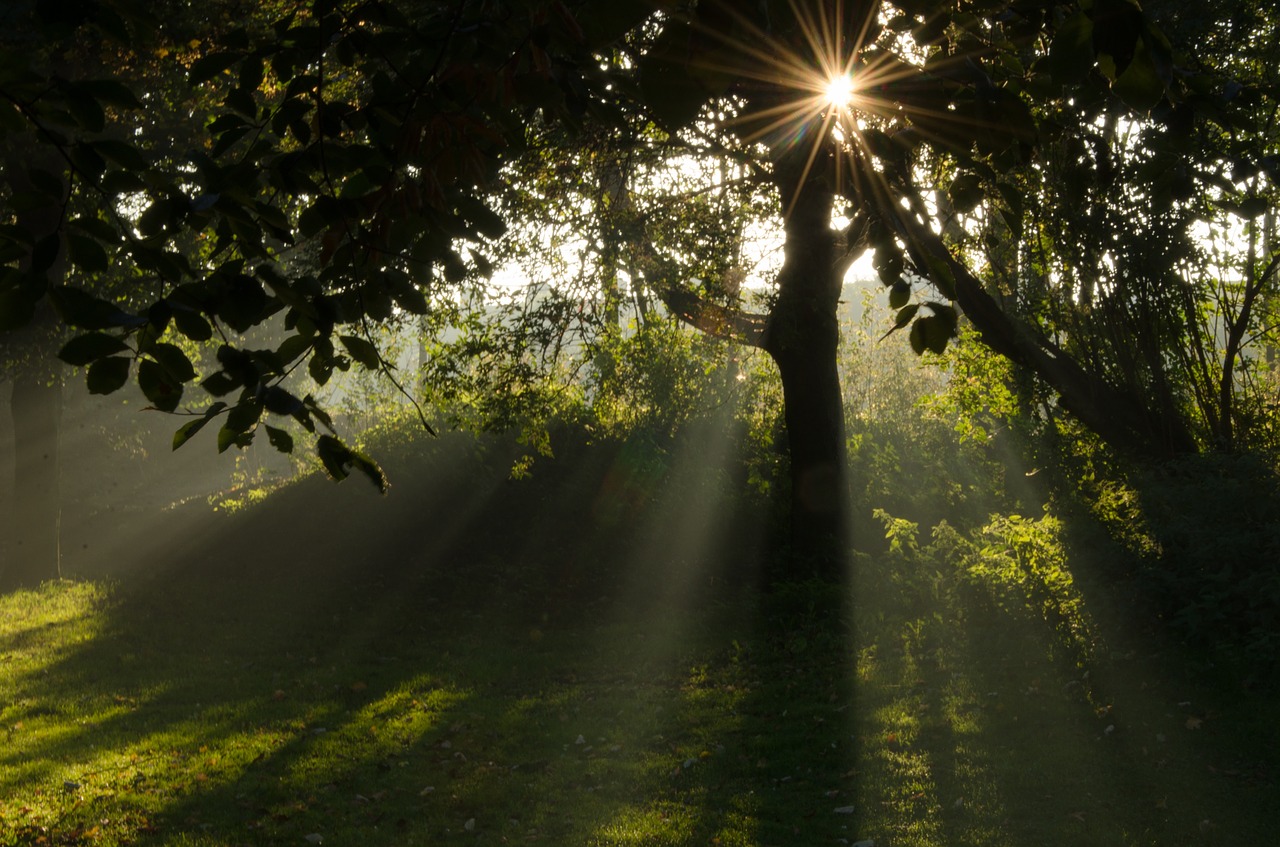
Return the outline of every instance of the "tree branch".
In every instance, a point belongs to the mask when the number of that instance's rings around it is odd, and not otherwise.
[[[657,289],[657,294],[667,308],[682,321],[709,335],[719,338],[745,344],[763,349],[766,324],[766,317],[708,301],[692,292],[671,286],[665,286]]]

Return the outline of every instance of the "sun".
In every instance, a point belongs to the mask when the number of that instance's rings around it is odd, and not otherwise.
[[[846,110],[850,108],[855,96],[855,86],[852,77],[846,73],[831,77],[827,82],[824,91],[825,102],[828,106],[838,110]]]

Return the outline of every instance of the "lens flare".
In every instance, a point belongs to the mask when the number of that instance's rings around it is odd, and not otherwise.
[[[846,110],[851,107],[855,94],[854,80],[848,74],[841,74],[828,80],[825,90],[826,101],[829,106],[839,110]]]

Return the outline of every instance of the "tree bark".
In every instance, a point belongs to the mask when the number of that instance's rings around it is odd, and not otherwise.
[[[825,180],[807,172],[793,173],[784,162],[775,177],[784,207],[791,207],[785,219],[785,258],[779,277],[778,299],[768,318],[762,345],[779,367],[784,396],[784,410],[790,458],[792,544],[800,565],[826,575],[839,576],[846,546],[848,488],[843,406],[837,363],[839,332],[837,313],[841,284],[835,234],[830,225],[833,194]]]
[[[13,533],[9,547],[9,559],[0,580],[0,586],[5,590],[21,587],[34,587],[43,581],[60,577],[60,461],[59,438],[62,399],[60,382],[19,372],[14,381],[11,403],[15,451],[11,518]]]
[[[36,586],[42,581],[60,578],[60,487],[59,434],[62,399],[60,365],[55,356],[62,326],[47,299],[43,300],[28,326],[7,334],[3,355],[13,383],[10,410],[14,427],[14,450],[13,501],[9,508],[12,528],[7,561],[0,562],[0,590]],[[5,158],[4,178],[14,192],[37,193],[29,172],[37,168],[49,174],[61,174],[64,166],[50,150],[29,152],[24,158],[16,147]],[[15,221],[37,241],[58,233],[63,224],[64,209],[54,202],[18,210]],[[47,287],[63,283],[67,268],[66,249],[60,244],[48,268],[43,271]],[[33,269],[24,261],[21,271],[29,274]]]

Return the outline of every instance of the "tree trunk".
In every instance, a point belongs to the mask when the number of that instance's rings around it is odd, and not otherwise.
[[[10,410],[13,423],[14,454],[13,497],[8,509],[12,527],[7,560],[0,563],[0,590],[34,586],[43,581],[60,577],[60,530],[59,433],[62,399],[60,365],[55,357],[62,326],[45,299],[28,326],[8,333],[5,339],[13,382]],[[49,174],[61,173],[62,163],[48,150],[23,157],[11,149],[4,163],[4,178],[14,192],[38,195],[29,173],[37,168]],[[19,210],[16,223],[37,242],[60,231],[64,210],[59,204],[47,203]],[[61,244],[44,274],[49,287],[62,283],[67,269],[66,251]],[[28,274],[32,269],[25,261],[21,270]]]
[[[784,393],[784,410],[791,466],[791,534],[798,565],[838,578],[846,545],[847,469],[842,397],[837,365],[839,334],[837,314],[840,288],[834,233],[830,225],[833,194],[825,181],[807,174],[791,174],[780,166],[776,178],[784,207],[791,207],[785,221],[785,260],[779,275],[779,297],[769,316],[762,345],[778,365]]]
[[[44,580],[60,578],[60,477],[59,434],[61,415],[61,387],[58,381],[20,373],[14,380],[11,402],[14,442],[13,502],[10,509],[13,534],[9,546],[9,559],[0,580],[0,587],[7,590],[19,587],[34,587]]]

